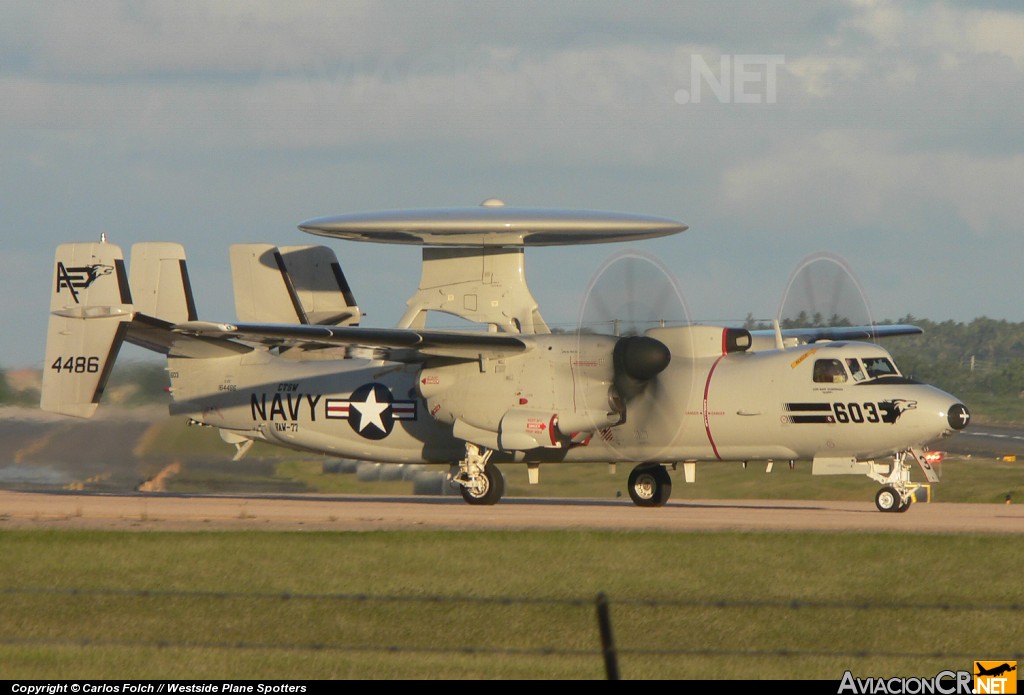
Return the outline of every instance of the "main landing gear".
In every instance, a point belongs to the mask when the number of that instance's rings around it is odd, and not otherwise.
[[[501,472],[494,464],[488,463],[493,451],[467,442],[465,458],[452,465],[449,477],[451,484],[459,486],[463,499],[471,505],[493,505],[500,501],[505,489],[505,481]],[[631,500],[639,507],[661,507],[670,499],[672,486],[671,477],[665,465],[658,463],[645,463],[636,466],[628,476],[628,489]]]
[[[664,465],[656,464],[639,464],[630,473],[628,479],[628,489],[630,497],[637,506],[646,507],[654,507],[663,506],[668,500],[671,494],[671,477]]]
[[[493,451],[489,449],[483,449],[466,442],[466,456],[451,468],[450,478],[451,482],[460,486],[463,499],[468,503],[474,505],[494,505],[500,500],[504,493],[505,482],[501,472],[495,465],[487,463]]]

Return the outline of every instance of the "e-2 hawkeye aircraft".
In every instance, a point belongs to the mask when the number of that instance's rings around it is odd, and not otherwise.
[[[120,247],[104,241],[63,244],[56,252],[41,404],[45,410],[87,418],[94,413],[121,343],[126,341],[167,355],[172,413],[187,416],[192,424],[216,427],[239,459],[255,441],[343,457],[383,462],[449,464],[450,479],[469,504],[496,504],[505,488],[497,463],[524,464],[530,483],[538,483],[540,465],[576,462],[631,463],[627,490],[637,506],[661,506],[670,498],[672,471],[681,466],[688,483],[694,480],[696,462],[810,460],[814,474],[864,474],[881,484],[875,503],[881,511],[906,511],[914,497],[910,462],[916,460],[931,483],[938,479],[923,453],[929,445],[966,427],[969,411],[956,397],[901,375],[889,354],[870,339],[921,331],[911,325],[757,330],[711,325],[658,326],[628,335],[550,331],[524,279],[525,247],[635,241],[683,232],[688,226],[670,219],[621,213],[513,208],[491,199],[479,207],[391,211],[320,218],[300,223],[303,231],[340,240],[422,245],[421,279],[397,328],[360,327],[361,315],[334,252],[323,246],[234,245],[230,250],[237,323],[198,321],[181,245],[159,241],[133,245],[129,277]],[[455,315],[484,329],[440,330],[426,327],[430,312]]]

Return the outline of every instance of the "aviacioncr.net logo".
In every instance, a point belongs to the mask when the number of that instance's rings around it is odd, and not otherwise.
[[[973,674],[968,671],[954,671],[944,670],[932,678],[912,677],[901,677],[881,678],[877,677],[857,678],[849,670],[844,673],[837,693],[841,695],[847,693],[855,695],[973,695]]]

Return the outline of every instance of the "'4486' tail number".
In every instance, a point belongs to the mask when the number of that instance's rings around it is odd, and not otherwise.
[[[60,356],[51,364],[51,369],[61,373],[95,373],[99,372],[100,363],[98,356],[70,356],[66,357]]]

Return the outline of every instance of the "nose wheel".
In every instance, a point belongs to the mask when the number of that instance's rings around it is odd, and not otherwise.
[[[878,510],[884,512],[906,512],[910,505],[910,501],[909,497],[905,499],[895,487],[889,486],[884,486],[877,491],[875,498],[875,503]]]

